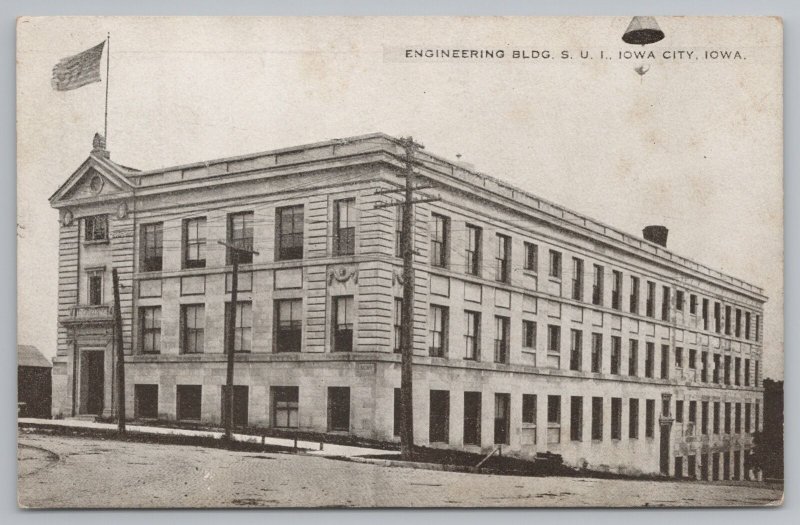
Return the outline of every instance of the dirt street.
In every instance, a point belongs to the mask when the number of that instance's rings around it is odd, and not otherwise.
[[[18,453],[18,503],[24,507],[69,507],[74,508],[131,507],[215,507],[248,506],[281,507],[376,506],[498,506],[502,507],[537,506],[611,506],[627,502],[634,506],[764,505],[775,504],[782,498],[782,486],[746,483],[656,482],[553,477],[545,478],[481,475],[386,467],[304,455],[235,452],[207,448],[139,443],[20,433]]]

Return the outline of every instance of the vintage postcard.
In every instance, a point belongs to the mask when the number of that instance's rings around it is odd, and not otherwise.
[[[771,506],[783,502],[783,27],[778,17],[652,17],[249,17],[21,17],[17,23],[18,227],[18,504],[25,508],[323,507],[634,507]]]

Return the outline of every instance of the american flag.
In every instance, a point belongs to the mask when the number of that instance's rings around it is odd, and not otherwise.
[[[53,69],[51,83],[54,90],[61,91],[73,90],[88,84],[101,81],[100,74],[100,63],[105,43],[104,41],[99,44],[83,52],[60,60]]]

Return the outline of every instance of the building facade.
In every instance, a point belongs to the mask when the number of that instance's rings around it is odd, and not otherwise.
[[[236,307],[234,418],[241,425],[351,434],[386,441],[398,441],[402,288],[399,207],[384,205],[399,199],[406,152],[393,137],[376,134],[145,172],[112,163],[101,143],[50,199],[60,214],[58,351],[53,370],[53,411],[55,415],[110,414],[114,402],[111,268],[119,272],[125,358],[127,413],[136,417],[220,423],[226,363],[226,315]],[[561,454],[567,464],[630,473],[656,473],[712,479],[743,479],[745,461],[762,418],[761,360],[764,295],[762,289],[667,251],[665,229],[649,228],[644,241],[432,154],[416,152],[418,179],[442,200],[415,206],[414,424],[416,444],[486,453],[501,445],[503,453],[529,457],[544,451]],[[239,301],[230,305],[232,253],[219,240],[253,248],[258,254],[240,256]]]

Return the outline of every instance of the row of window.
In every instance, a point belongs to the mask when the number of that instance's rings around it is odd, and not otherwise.
[[[275,428],[298,428],[299,390],[298,386],[271,386],[270,391],[270,425]],[[346,432],[350,430],[350,387],[327,387],[327,431],[342,431]],[[177,385],[175,393],[176,416],[178,420],[201,420],[203,387],[199,385]],[[134,417],[138,419],[158,419],[159,391],[159,384],[135,384],[134,389]],[[235,385],[233,392],[233,424],[242,427],[248,425],[249,414],[249,386]],[[227,385],[221,385],[221,419],[225,421],[228,409],[226,402]]]
[[[747,450],[738,450],[719,452],[704,452],[700,454],[699,473],[696,454],[690,454],[685,457],[677,455],[674,459],[674,477],[679,478],[687,477],[691,479],[710,480],[716,481],[721,480],[744,480],[746,475],[749,479],[749,455]],[[744,473],[742,469],[742,463],[743,459],[745,464]],[[731,459],[733,464],[733,472],[731,472]],[[722,463],[722,472],[720,472],[720,463]],[[684,463],[687,467],[684,473]]]
[[[303,259],[304,223],[304,205],[279,207],[275,211],[275,261]],[[758,342],[760,335],[760,314],[752,316],[751,312],[725,305],[724,327],[721,302],[714,302],[714,332]],[[235,256],[240,263],[251,263],[254,236],[253,211],[228,214],[226,239],[230,245],[246,251],[227,248],[226,263],[231,264]],[[334,201],[333,255],[352,255],[354,251],[355,227],[355,200],[351,198]],[[182,254],[183,268],[198,268],[206,266],[206,217],[184,219],[182,229]],[[163,261],[163,222],[142,224],[140,232],[141,271],[161,271]],[[449,268],[450,236],[449,218],[433,213],[431,222],[430,261],[433,266]],[[465,272],[470,275],[481,276],[482,228],[466,224]],[[497,233],[495,260],[495,280],[506,283],[510,281],[511,237]],[[584,260],[573,256],[572,265],[571,298],[577,301],[584,301]],[[107,216],[86,217],[85,235],[88,241],[108,237]],[[593,264],[591,304],[604,306],[604,265]],[[623,273],[612,269],[611,309],[622,310]],[[640,314],[640,278],[631,274],[628,307],[631,314]],[[538,272],[538,244],[525,242],[524,269],[533,272]],[[656,282],[646,280],[645,316],[655,318]],[[552,248],[549,252],[549,276],[558,279],[562,277],[562,253]],[[663,285],[660,318],[669,322],[672,302],[671,287]],[[701,316],[704,330],[709,330],[710,314],[710,300],[702,297]],[[685,294],[683,290],[676,290],[674,304],[676,311],[685,311]],[[698,295],[691,293],[689,297],[688,311],[692,315],[697,315]],[[400,255],[398,242],[396,255]],[[400,229],[398,221],[398,241]]]
[[[432,214],[430,261],[432,266],[449,268],[450,234],[449,218],[436,214]],[[756,313],[754,330],[751,330],[751,313],[737,308],[735,316],[735,331],[731,329],[732,307],[725,305],[724,333],[748,340],[759,340],[760,316]],[[482,246],[482,227],[466,224],[465,273],[469,275],[481,276]],[[506,283],[510,281],[511,247],[511,237],[497,233],[496,237],[495,268],[495,281]],[[584,301],[584,260],[573,256],[570,296],[573,300]],[[604,306],[605,266],[593,263],[591,304]],[[622,310],[622,297],[623,275],[621,271],[612,270],[611,309]],[[539,251],[537,243],[524,242],[524,270],[537,273],[539,264]],[[640,278],[630,275],[629,313],[640,315]],[[645,317],[656,318],[656,282],[646,281]],[[562,252],[550,248],[548,277],[560,280],[562,276]],[[662,289],[662,299],[660,307],[660,319],[669,322],[672,302],[671,287],[664,285]],[[676,290],[674,304],[676,310],[682,312],[686,309],[684,290]],[[714,306],[715,332],[722,333],[721,305],[715,301]],[[703,330],[709,330],[709,299],[702,298]],[[689,314],[697,315],[698,299],[697,294],[689,294]]]
[[[753,405],[749,402],[742,403],[738,402],[700,401],[700,416],[699,435],[721,434],[721,420],[723,424],[722,430],[724,434],[742,434],[742,409],[744,405],[744,434],[753,431],[757,431],[760,425],[760,403],[755,403],[754,419],[755,425],[751,428],[751,416]],[[675,400],[675,423],[688,423],[687,434],[692,436],[697,428],[698,420],[697,410],[698,402],[693,400],[688,402],[688,413],[684,413],[686,402],[682,400]],[[709,429],[709,419],[712,423]]]
[[[275,323],[274,334],[274,351],[279,353],[286,352],[300,352],[302,337],[302,299],[284,299],[273,301]],[[180,343],[181,353],[190,354],[203,353],[205,349],[205,304],[182,304],[180,308]],[[332,349],[337,352],[348,352],[353,350],[353,333],[354,305],[352,296],[340,296],[333,298]],[[161,352],[161,306],[141,306],[139,310],[139,345],[141,353],[156,354]],[[236,305],[233,333],[233,352],[250,352],[252,348],[252,301],[239,301]],[[225,304],[225,353],[229,351],[229,336],[230,318],[233,312],[230,302]]]
[[[713,354],[714,365],[712,382],[740,386],[750,386],[751,359]],[[434,357],[448,357],[448,331],[449,307],[431,304],[428,324],[429,338],[429,356]],[[481,312],[464,310],[464,337],[463,358],[469,360],[481,360]],[[510,334],[510,318],[505,316],[495,316],[494,362],[507,364],[509,360]],[[587,371],[583,360],[583,330],[570,329],[569,370]],[[599,333],[591,333],[591,351],[588,372],[601,373],[605,356],[603,335]],[[561,325],[547,325],[547,350],[555,362],[560,363],[561,344]],[[622,375],[622,336],[610,336],[610,374]],[[522,349],[531,351],[535,350],[537,337],[537,322],[530,320],[522,320]],[[627,376],[639,376],[639,339],[629,339]],[[655,342],[645,342],[644,378],[655,378],[656,352]],[[670,379],[670,345],[661,345],[659,378]],[[400,333],[402,324],[402,300],[397,298],[395,309],[395,352],[399,352]],[[708,383],[708,352],[702,351],[700,355],[701,366],[699,381]],[[674,367],[684,369],[684,347],[676,347]],[[697,351],[689,348],[688,369],[697,369]],[[759,380],[759,360],[753,360],[756,386]]]

